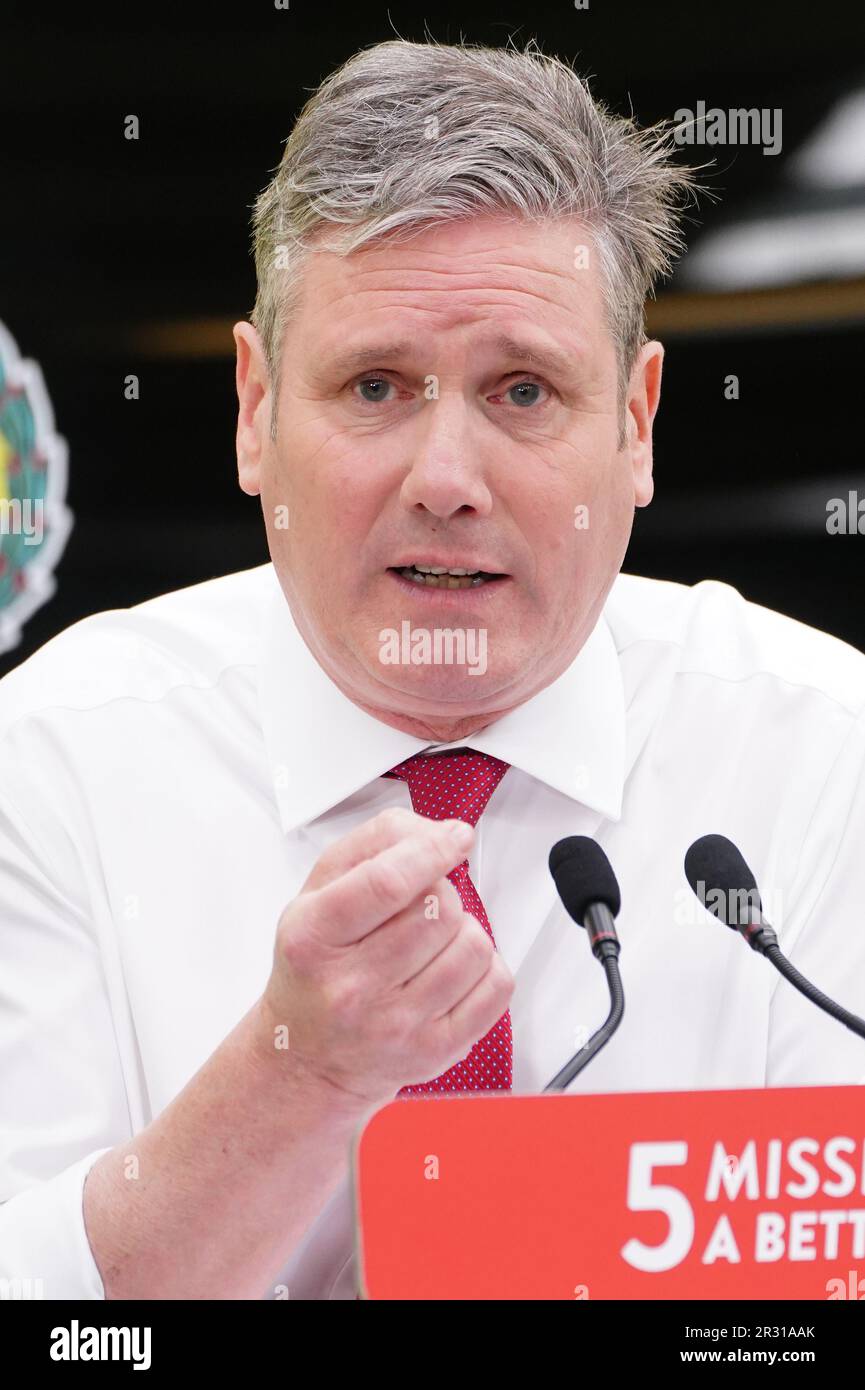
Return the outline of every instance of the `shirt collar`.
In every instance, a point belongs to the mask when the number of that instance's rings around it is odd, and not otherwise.
[[[625,760],[625,707],[622,677],[614,640],[603,614],[568,669],[544,690],[482,731],[449,745],[432,743],[387,726],[359,708],[340,691],[311,654],[296,626],[275,574],[273,590],[266,603],[260,670],[261,722],[283,829],[286,833],[312,821],[414,753],[467,746],[503,760],[612,821],[621,818]]]

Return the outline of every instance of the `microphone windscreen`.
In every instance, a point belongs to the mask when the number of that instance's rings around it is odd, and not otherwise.
[[[614,872],[606,855],[596,841],[584,836],[571,836],[558,841],[549,854],[549,867],[562,902],[571,917],[583,926],[586,908],[593,903],[606,903],[614,917],[619,913],[621,903],[619,887]]]
[[[693,891],[706,909],[729,926],[736,928],[749,922],[753,911],[762,912],[762,904],[754,875],[735,843],[721,835],[711,834],[702,837],[693,843],[687,851],[684,863],[685,875]]]

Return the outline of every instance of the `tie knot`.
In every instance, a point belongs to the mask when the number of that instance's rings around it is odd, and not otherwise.
[[[417,813],[436,820],[459,818],[475,827],[493,793],[510,765],[488,754],[469,750],[464,752],[414,755],[382,775],[403,780],[407,783],[413,810]]]

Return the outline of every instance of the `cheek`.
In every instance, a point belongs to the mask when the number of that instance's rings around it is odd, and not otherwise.
[[[272,464],[262,471],[260,502],[271,556],[287,565],[291,559],[297,524],[297,509],[295,499],[290,489],[286,487]]]
[[[604,488],[598,490],[590,515],[589,530],[582,533],[587,539],[584,572],[590,569],[597,577],[612,576],[620,569],[628,544],[633,524],[635,503],[633,484],[628,460],[617,461]]]
[[[262,497],[271,555],[278,558],[304,593],[306,602],[321,611],[338,608],[356,598],[369,568],[369,547],[383,504],[382,499],[368,487],[359,486],[355,472],[354,480],[323,468],[312,478],[293,480],[285,513],[280,513],[276,500],[287,490],[276,488]],[[279,520],[287,514],[287,529],[281,529]]]
[[[543,573],[547,582],[562,586],[569,574],[582,579],[587,573],[604,569],[619,562],[626,547],[633,521],[634,505],[633,485],[627,463],[615,458],[606,466],[598,466],[547,496],[543,506],[533,503],[533,547],[538,560],[538,573]]]

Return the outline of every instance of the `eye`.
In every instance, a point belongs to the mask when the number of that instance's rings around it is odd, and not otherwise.
[[[370,376],[355,383],[355,389],[360,390],[362,399],[366,402],[374,404],[389,399],[388,390],[394,384],[382,376]]]
[[[507,387],[503,394],[498,394],[490,398],[495,402],[505,399],[506,403],[522,408],[537,406],[545,406],[549,400],[549,390],[540,382],[530,379],[522,379]]]
[[[536,383],[527,381],[519,383],[509,389],[507,394],[511,397],[514,404],[525,406],[536,404],[541,392],[541,387]]]

